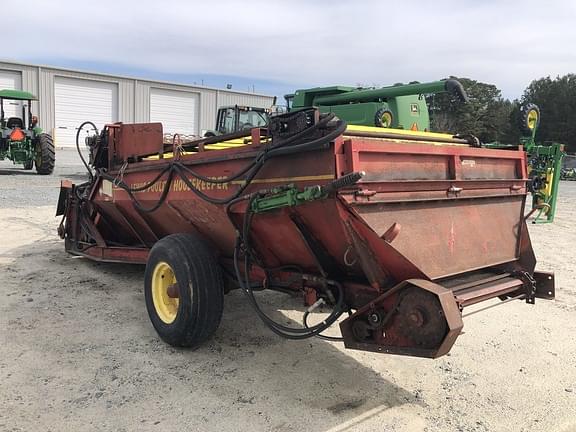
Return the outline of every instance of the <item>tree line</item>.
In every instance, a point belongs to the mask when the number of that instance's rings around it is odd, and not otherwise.
[[[536,137],[538,143],[557,142],[566,144],[566,151],[572,153],[576,152],[576,73],[554,78],[547,77],[534,80],[525,90],[520,99],[511,101],[502,97],[501,92],[495,85],[481,82],[469,78],[449,77],[460,80],[471,100],[468,104],[457,103],[450,94],[444,93],[427,96],[427,102],[429,107],[432,130],[474,134],[485,143],[497,141],[503,143],[514,144],[519,142],[521,129],[520,120],[520,111],[522,104],[533,103],[540,107],[541,118]]]

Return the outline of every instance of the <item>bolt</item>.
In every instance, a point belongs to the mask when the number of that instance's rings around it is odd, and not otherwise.
[[[375,312],[368,315],[368,321],[373,324],[378,324],[380,321],[380,315],[377,313]]]

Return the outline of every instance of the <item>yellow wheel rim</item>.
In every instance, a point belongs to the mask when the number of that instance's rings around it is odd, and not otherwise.
[[[172,268],[167,262],[159,262],[154,269],[152,277],[152,297],[155,310],[160,319],[167,324],[171,324],[176,318],[178,312],[179,300],[177,296],[178,290],[173,288],[177,288],[177,281]],[[169,296],[169,290],[172,295],[174,296]]]
[[[528,129],[532,130],[536,127],[538,120],[538,113],[536,110],[532,110],[528,112],[527,117],[527,125]]]
[[[381,119],[382,127],[387,127],[385,128],[391,127],[392,121],[392,117],[390,113],[386,112],[382,114]]]

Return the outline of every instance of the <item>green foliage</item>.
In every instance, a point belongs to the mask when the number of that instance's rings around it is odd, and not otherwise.
[[[457,79],[461,82],[469,96],[470,102],[466,104],[458,103],[451,95],[444,93],[428,96],[427,101],[429,106],[431,119],[431,127],[433,131],[465,134],[470,133],[478,137],[484,142],[518,142],[519,134],[518,129],[513,127],[512,117],[518,112],[518,103],[502,98],[500,90],[494,84],[489,84],[466,78],[450,77]]]
[[[520,101],[503,99],[499,89],[493,85],[466,78],[450,77],[458,79],[462,83],[470,98],[470,104],[460,104],[447,93],[427,96],[430,113],[432,130],[453,133],[470,133],[478,137],[485,143],[497,141],[508,144],[519,144],[521,127],[520,122],[520,106],[532,102],[540,107],[541,119],[536,138],[536,142],[556,142],[566,144],[566,149],[570,152],[576,152],[576,73],[554,78],[547,77],[534,80],[526,89]]]
[[[568,152],[576,151],[576,74],[570,74],[552,79],[549,76],[532,81],[522,96],[522,103],[535,103],[540,107],[541,117],[540,125],[537,132],[536,140],[540,142],[552,141],[566,144]]]

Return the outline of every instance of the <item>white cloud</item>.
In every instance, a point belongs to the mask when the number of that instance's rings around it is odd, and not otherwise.
[[[576,8],[571,0],[542,2],[532,0],[516,1],[345,1],[341,0],[243,1],[161,1],[105,0],[85,2],[77,0],[31,0],[26,3],[25,23],[16,31],[4,32],[3,57],[57,59],[113,63],[165,72],[233,75],[292,83],[333,84],[377,83],[383,85],[398,82],[433,80],[450,75],[465,76],[495,84],[509,97],[518,97],[531,80],[539,77],[576,72]]]

